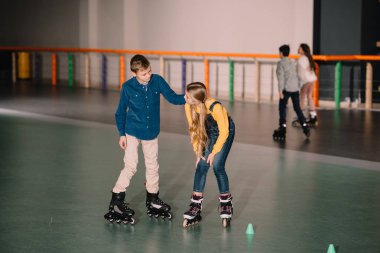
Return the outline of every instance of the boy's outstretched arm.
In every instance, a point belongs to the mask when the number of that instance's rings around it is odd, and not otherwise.
[[[178,105],[184,105],[186,101],[185,100],[184,94],[179,95],[174,92],[170,87],[168,83],[161,77],[160,78],[160,90],[163,95],[167,101],[173,104]]]

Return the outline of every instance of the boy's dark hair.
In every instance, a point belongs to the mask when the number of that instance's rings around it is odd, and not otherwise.
[[[138,54],[139,55],[134,55],[131,59],[130,64],[130,68],[132,72],[137,73],[138,70],[143,70],[147,69],[150,65],[150,63],[146,57]]]
[[[285,57],[289,56],[290,50],[290,49],[289,45],[281,45],[283,46],[279,47],[279,50],[283,55]]]

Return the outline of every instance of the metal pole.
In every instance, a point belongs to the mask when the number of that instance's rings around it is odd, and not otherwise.
[[[68,86],[71,87],[73,86],[73,54],[69,53],[68,56]]]
[[[90,86],[90,63],[89,56],[90,55],[86,54],[84,56],[84,86],[85,88],[89,88]]]
[[[186,66],[187,68],[187,63],[186,59],[182,59],[182,93],[185,93],[186,87],[186,79],[187,71]]]
[[[367,109],[371,109],[372,107],[372,98],[373,80],[373,69],[371,63],[367,62],[366,67],[366,83],[365,102],[365,108]]]
[[[209,96],[209,62],[207,58],[205,58],[204,61],[204,80],[206,88],[206,91]]]
[[[159,59],[160,69],[160,74],[164,79],[165,77],[165,64],[164,57],[161,55]]]
[[[341,89],[342,74],[341,71],[342,67],[342,63],[338,61],[335,67],[335,101],[336,109],[340,109],[340,105]]]
[[[17,82],[17,74],[16,70],[17,62],[16,54],[14,51],[12,54],[12,82],[15,83]]]
[[[245,95],[245,65],[243,62],[242,67],[242,96],[241,96],[244,101]]]
[[[217,62],[216,65],[216,69],[215,74],[216,72],[215,76],[216,75],[215,79],[216,85],[216,92],[215,90],[216,97],[218,97],[219,87],[219,67]]]
[[[315,67],[316,67],[315,69],[315,73],[317,77],[316,81],[314,83],[313,91],[313,95],[314,105],[317,107],[319,107],[319,79],[320,71],[319,66],[316,62]]]
[[[258,60],[256,58],[255,61],[255,76],[256,92],[256,102],[260,103],[260,95],[261,91],[260,82],[260,64]]]
[[[52,70],[51,68],[52,76],[52,85],[55,86],[57,85],[57,57],[55,53],[52,53],[51,58],[52,56]]]
[[[119,68],[120,76],[119,85],[119,89],[121,89],[123,84],[125,81],[125,59],[123,55],[120,55],[119,60]]]
[[[229,60],[229,100],[230,102],[234,102],[234,62],[231,60]]]
[[[107,60],[106,55],[103,54],[102,57],[102,90],[105,91],[106,91],[107,81]]]

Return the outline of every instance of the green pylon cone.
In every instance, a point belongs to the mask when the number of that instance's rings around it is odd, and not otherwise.
[[[252,223],[249,223],[246,230],[246,234],[249,235],[253,235],[254,233],[254,229]]]
[[[327,253],[336,253],[335,248],[333,244],[329,244],[328,250]]]

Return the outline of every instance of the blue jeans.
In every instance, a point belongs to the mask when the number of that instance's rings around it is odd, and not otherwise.
[[[214,173],[216,177],[220,194],[229,193],[229,182],[228,177],[225,170],[225,164],[234,139],[235,133],[235,128],[234,123],[230,117],[229,124],[229,135],[220,152],[216,154],[214,159],[213,166]],[[208,141],[207,146],[204,152],[204,156],[205,160],[201,159],[197,165],[196,172],[194,177],[194,181],[193,192],[204,192],[206,181],[207,173],[211,165],[206,162],[209,155],[210,154],[218,136],[218,131],[209,131],[208,136]]]
[[[286,124],[286,108],[289,98],[291,98],[293,106],[293,108],[297,115],[299,122],[300,120],[301,125],[305,122],[305,118],[300,107],[299,95],[299,91],[293,92],[289,92],[285,90],[283,90],[283,95],[284,95],[283,99],[280,99],[279,104],[279,113],[280,117],[279,121],[279,125]]]

